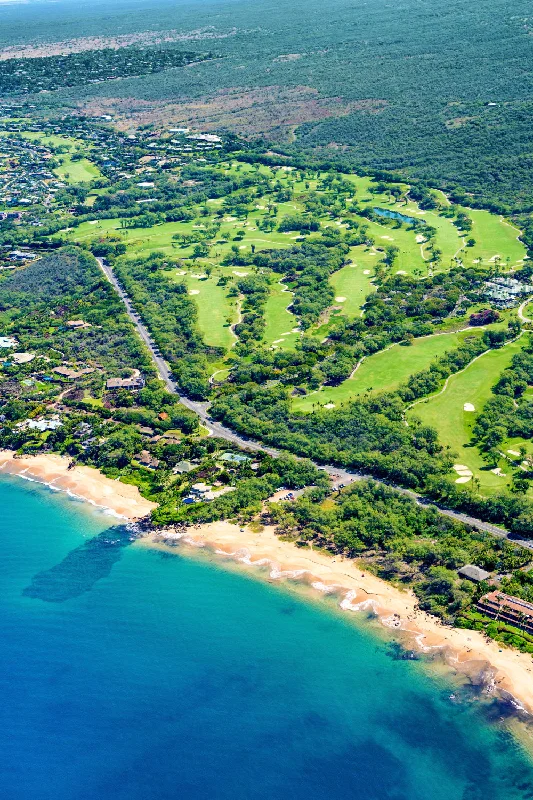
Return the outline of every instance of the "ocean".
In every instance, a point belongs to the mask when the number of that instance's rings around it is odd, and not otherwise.
[[[533,797],[533,763],[500,720],[506,709],[493,701],[475,700],[472,692],[422,663],[401,657],[403,653],[377,633],[363,617],[355,623],[326,603],[309,603],[293,589],[274,586],[223,567],[204,555],[164,554],[133,543],[129,532],[110,516],[31,482],[6,477],[0,483],[2,555],[0,559],[0,797],[5,800],[158,800],[256,799],[319,800],[522,800]]]

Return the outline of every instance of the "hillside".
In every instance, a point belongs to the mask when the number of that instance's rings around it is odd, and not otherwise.
[[[446,188],[462,187],[477,198],[522,210],[533,205],[531,146],[531,61],[533,44],[528,20],[529,4],[520,0],[511,7],[501,0],[472,4],[463,0],[418,2],[407,0],[399,6],[380,0],[369,3],[334,0],[326,6],[314,0],[285,4],[220,0],[216,2],[145,5],[118,3],[111,10],[96,3],[86,12],[69,4],[33,5],[16,14],[8,8],[2,7],[2,36],[8,55],[25,54],[24,46],[35,45],[31,55],[43,55],[42,42],[58,42],[57,52],[137,43],[211,52],[220,58],[180,69],[98,83],[39,96],[39,105],[53,108],[78,106],[84,113],[110,113],[123,127],[170,122],[191,124],[206,129],[226,129],[255,136],[263,136],[294,151],[316,149],[346,164],[396,170]]]

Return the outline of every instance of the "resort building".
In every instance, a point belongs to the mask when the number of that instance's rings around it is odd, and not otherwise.
[[[533,604],[512,596],[510,596],[498,591],[493,591],[481,597],[477,604],[477,609],[488,616],[517,627],[533,635]]]

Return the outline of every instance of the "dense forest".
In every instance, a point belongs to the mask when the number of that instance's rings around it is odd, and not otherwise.
[[[180,67],[212,57],[211,54],[200,54],[168,48],[140,48],[132,46],[118,49],[107,49],[30,59],[9,59],[0,62],[0,96],[14,93],[27,94],[43,91],[51,91],[61,88],[115,80],[127,77],[158,73],[168,69]]]
[[[213,40],[222,60],[197,64],[193,70],[176,70],[59,91],[45,100],[50,107],[86,106],[93,99],[129,118],[136,105],[127,102],[133,97],[142,109],[144,125],[151,107],[154,121],[163,119],[262,136],[285,147],[295,131],[290,152],[321,149],[327,157],[354,166],[396,170],[482,202],[521,210],[533,206],[531,147],[531,63],[530,6],[525,0],[520,0],[511,7],[502,0],[473,4],[464,0],[417,2],[410,0],[396,7],[383,0],[369,3],[335,0],[326,6],[314,0],[287,4],[241,1],[216,3],[216,17],[209,6],[181,3],[179,21],[171,4],[121,4],[112,10],[96,6],[86,13],[60,3],[55,7],[3,11],[2,41],[11,45],[62,38],[173,31],[201,50],[204,39]],[[179,97],[181,108],[170,108]]]

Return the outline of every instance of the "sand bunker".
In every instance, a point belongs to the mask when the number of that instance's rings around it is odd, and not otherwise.
[[[415,238],[416,242],[420,244],[426,241],[426,238],[421,234],[417,234]]]
[[[398,275],[407,275],[407,272],[402,270],[400,270],[395,273]]]
[[[473,475],[472,471],[465,465],[459,464],[455,464],[453,468],[459,476],[454,482],[458,484],[463,484],[468,482],[472,479]]]
[[[371,271],[367,269],[368,270],[363,270],[363,274],[366,275],[370,275],[371,273]]]
[[[466,402],[465,404],[464,402],[463,410],[466,412],[474,412],[475,410],[475,406],[471,403]]]
[[[190,291],[189,289],[189,295],[196,295],[200,294],[200,290],[195,289],[191,289]]]
[[[324,408],[328,409],[332,409],[335,408],[335,404],[330,402],[324,405]]]
[[[340,296],[339,297],[335,297],[335,301],[339,303],[345,302],[346,298],[347,297]]]
[[[250,273],[246,272],[245,272],[234,270],[233,273],[234,274],[240,277],[243,277],[248,275]]]
[[[191,277],[197,279],[203,279],[207,278],[207,275],[205,274],[192,274]]]
[[[500,467],[496,467],[496,468],[491,469],[491,472],[500,477],[505,477],[506,475],[507,474],[503,473],[501,468]]]
[[[507,453],[513,456],[517,456],[516,457],[520,456],[520,452],[517,451],[512,449],[508,449],[510,450],[507,450]]]

